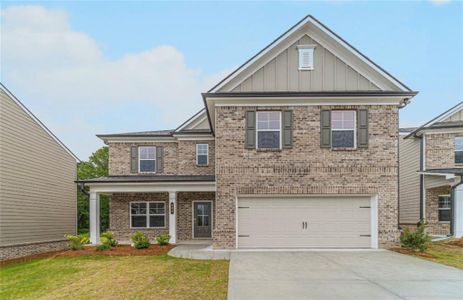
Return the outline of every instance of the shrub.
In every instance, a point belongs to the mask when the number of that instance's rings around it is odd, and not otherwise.
[[[106,241],[107,242],[102,242],[102,244],[98,245],[96,248],[97,251],[101,251],[108,250],[112,248],[110,244]],[[105,239],[104,237],[103,239]]]
[[[169,239],[170,241],[171,236],[167,234],[163,234],[156,237],[156,239],[157,243],[162,246],[164,245],[168,245],[169,243]]]
[[[67,234],[63,236],[69,240],[69,248],[73,250],[80,250],[82,249],[84,245],[89,243],[89,238],[87,234],[75,235]]]
[[[110,245],[110,247],[114,247],[117,246],[118,243],[116,239],[114,239],[113,234],[114,233],[110,231],[106,231],[100,235],[100,241],[103,245],[104,244],[106,243]],[[105,241],[102,240],[104,239]]]
[[[411,249],[415,251],[418,250],[422,252],[426,251],[431,241],[431,237],[426,233],[426,222],[422,219],[418,224],[416,231],[411,231],[407,228],[405,229],[400,238],[401,244],[403,247]]]
[[[148,237],[142,232],[138,231],[134,233],[131,238],[133,243],[133,246],[138,249],[147,248],[151,245],[150,244]]]

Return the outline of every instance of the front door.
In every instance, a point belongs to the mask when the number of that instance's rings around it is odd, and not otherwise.
[[[211,222],[212,222],[211,217],[211,202],[194,202],[193,206],[194,214],[194,229],[193,227],[194,234],[194,238],[211,238],[212,229]]]

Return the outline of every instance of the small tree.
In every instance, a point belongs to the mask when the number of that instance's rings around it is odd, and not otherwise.
[[[418,251],[422,252],[426,251],[431,241],[431,237],[426,231],[426,223],[423,219],[419,221],[416,231],[411,231],[407,228],[405,229],[400,238],[401,244],[403,247],[411,249],[415,251],[420,250]]]

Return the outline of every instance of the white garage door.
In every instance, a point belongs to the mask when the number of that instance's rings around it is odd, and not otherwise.
[[[370,198],[347,197],[325,198],[243,198],[238,200],[238,248],[305,248],[309,247],[318,248],[371,248]]]

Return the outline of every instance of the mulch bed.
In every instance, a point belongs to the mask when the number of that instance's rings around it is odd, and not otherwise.
[[[394,248],[390,248],[389,250],[403,254],[410,255],[418,256],[428,258],[435,258],[435,256],[431,254],[427,253],[424,253],[417,251],[412,250],[407,248],[397,247],[392,247]]]
[[[119,245],[111,249],[102,251],[96,251],[96,247],[92,246],[86,246],[81,250],[65,250],[42,253],[18,258],[8,260],[0,261],[0,266],[24,262],[32,261],[37,259],[58,257],[62,256],[67,257],[90,256],[136,256],[157,255],[161,255],[165,254],[175,247],[175,245],[165,245],[167,246],[152,245],[148,248],[142,249],[137,249],[129,245]]]
[[[449,241],[448,244],[455,246],[462,247],[463,247],[463,238],[459,238],[461,239],[457,239]]]
[[[165,254],[175,247],[174,245],[158,246],[160,245],[150,245],[149,248],[141,249],[137,249],[129,245],[119,245],[111,249],[102,251],[96,251],[96,247],[91,246],[87,246],[80,250],[68,250],[64,251],[56,256],[65,256],[69,257],[84,256],[94,255],[101,256],[133,256],[156,255],[161,255]]]

